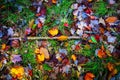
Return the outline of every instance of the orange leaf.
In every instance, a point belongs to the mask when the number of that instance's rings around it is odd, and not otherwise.
[[[104,58],[106,55],[106,53],[101,49],[99,50],[98,51],[98,57],[100,58]]]
[[[65,36],[63,35],[59,37],[58,38],[59,41],[63,41],[68,39],[68,36]]]
[[[102,44],[101,49],[104,50],[104,46]]]
[[[109,71],[113,71],[114,69],[114,64],[113,64],[109,62],[107,65],[107,67]]]
[[[6,46],[6,44],[2,44],[2,50],[5,50]]]
[[[56,4],[57,2],[57,0],[52,0],[52,3]]]
[[[74,61],[76,61],[77,58],[76,55],[73,54],[71,57],[73,60]]]
[[[88,72],[87,74],[86,72],[85,79],[86,80],[94,80],[95,75],[92,73]]]
[[[111,16],[113,17],[108,17],[105,21],[109,23],[113,23],[117,21],[118,20],[117,17],[115,17]]]

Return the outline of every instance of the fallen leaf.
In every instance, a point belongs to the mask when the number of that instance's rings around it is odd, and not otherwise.
[[[38,23],[37,27],[40,28],[42,28],[42,23],[40,23],[42,22]]]
[[[71,57],[72,60],[75,61],[76,61],[77,58],[76,55],[73,54]]]
[[[99,58],[105,58],[106,54],[102,49],[99,49],[98,52],[98,54],[97,54]]]
[[[29,27],[32,28],[34,24],[34,19],[30,20],[32,21],[29,21]]]
[[[49,30],[48,29],[48,33],[53,36],[56,36],[58,33],[59,32],[57,28],[53,28]]]
[[[6,44],[2,44],[2,48],[0,49],[5,50],[6,46]]]
[[[84,78],[86,79],[84,80],[94,80],[95,75],[92,73],[88,72],[88,74],[87,72]]]
[[[68,39],[68,36],[67,36],[62,35],[57,38],[59,41],[64,41]]]
[[[37,49],[35,49],[35,53],[37,54],[41,52],[40,51],[37,47]]]
[[[107,67],[109,71],[113,71],[114,69],[114,64],[113,64],[109,62],[107,65]]]
[[[52,3],[56,4],[57,2],[57,0],[52,0]]]
[[[49,53],[47,49],[43,47],[40,48],[40,53],[43,53],[45,58],[45,59],[49,59],[50,58]]]
[[[113,23],[117,21],[118,20],[117,17],[111,16],[113,17],[108,17],[105,21],[109,23]]]
[[[40,63],[44,61],[45,59],[44,53],[42,53],[37,55],[36,56],[37,62]]]
[[[52,66],[51,68],[48,64],[43,64],[43,69],[48,71],[52,70]]]

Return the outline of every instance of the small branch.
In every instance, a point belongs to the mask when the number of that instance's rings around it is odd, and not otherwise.
[[[58,39],[60,37],[27,37],[28,40],[49,40]],[[69,36],[68,39],[81,39],[81,37],[77,36]],[[8,39],[11,40],[17,39],[22,40],[24,38],[20,37],[13,37],[11,38]]]

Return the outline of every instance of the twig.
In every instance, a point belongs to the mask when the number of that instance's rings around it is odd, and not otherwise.
[[[60,37],[27,37],[28,40],[49,40],[58,39]],[[81,37],[79,36],[70,36],[66,39],[81,39]],[[9,38],[9,40],[19,39],[20,40],[25,39],[21,37],[11,37],[13,38]]]

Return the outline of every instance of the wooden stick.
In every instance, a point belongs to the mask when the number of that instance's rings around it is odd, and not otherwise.
[[[28,40],[45,40],[43,39],[48,40],[58,39],[60,37],[27,37]],[[68,39],[81,39],[81,37],[79,36],[69,36]],[[20,37],[13,37],[11,38],[8,39],[11,40],[17,39],[22,40],[24,38]]]

